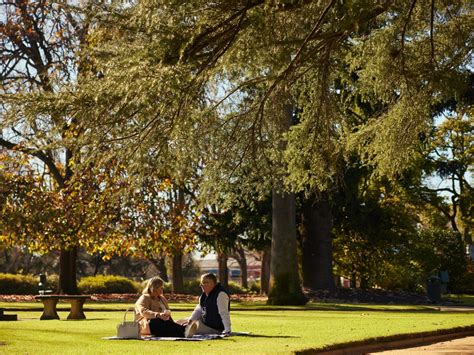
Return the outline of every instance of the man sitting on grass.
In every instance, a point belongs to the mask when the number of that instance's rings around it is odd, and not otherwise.
[[[201,275],[201,287],[203,292],[200,297],[198,305],[195,308],[190,318],[181,324],[186,325],[190,323],[197,322],[197,329],[195,333],[203,335],[208,334],[220,334],[229,335],[231,331],[230,310],[230,298],[228,292],[218,283],[215,275],[211,273]]]

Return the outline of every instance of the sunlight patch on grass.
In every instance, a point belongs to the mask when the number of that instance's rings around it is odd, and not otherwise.
[[[386,312],[379,309],[374,311],[369,308],[354,309],[346,311],[318,310],[307,309],[301,310],[290,309],[282,310],[253,310],[249,307],[245,310],[232,310],[232,330],[252,332],[251,336],[233,337],[220,340],[197,342],[116,341],[105,341],[102,337],[116,335],[116,325],[123,320],[123,311],[89,312],[85,321],[65,321],[68,312],[58,312],[62,320],[39,321],[40,311],[17,311],[20,320],[16,322],[0,322],[0,341],[7,344],[0,346],[0,354],[110,354],[117,353],[143,354],[153,352],[165,353],[248,354],[286,354],[299,350],[311,348],[320,348],[330,345],[398,334],[405,334],[472,325],[474,324],[472,314],[438,312],[431,310],[425,312],[417,308],[410,310],[403,308],[398,310],[391,307]],[[190,315],[190,310],[181,311],[173,310],[174,319],[184,318]],[[123,303],[116,306],[123,307]]]

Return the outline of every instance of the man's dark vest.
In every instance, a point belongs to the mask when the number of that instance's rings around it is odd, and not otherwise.
[[[213,290],[209,294],[207,297],[205,293],[201,294],[199,301],[199,303],[202,309],[202,319],[204,324],[212,328],[220,331],[224,331],[224,326],[220,315],[219,314],[217,304],[217,299],[220,292],[224,292],[229,295],[227,291],[222,287],[220,283],[217,283]],[[229,303],[228,308],[230,312],[230,296],[229,298]]]

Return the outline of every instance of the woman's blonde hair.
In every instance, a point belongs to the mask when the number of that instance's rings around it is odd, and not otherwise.
[[[159,276],[149,279],[143,291],[142,290],[142,294],[152,294],[155,289],[163,286],[164,284],[164,282]]]

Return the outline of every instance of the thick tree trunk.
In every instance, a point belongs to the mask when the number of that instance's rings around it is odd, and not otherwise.
[[[228,255],[225,253],[219,253],[217,254],[218,266],[218,270],[219,276],[218,274],[218,279],[222,286],[227,287],[228,285],[228,278],[229,272],[227,264],[228,259]]]
[[[283,176],[280,176],[275,183],[272,193],[272,232],[271,255],[271,265],[268,304],[289,305],[305,304],[307,301],[302,291],[299,278],[297,261],[296,228],[295,194],[291,193],[285,193],[283,186]],[[291,96],[286,92],[282,91],[281,94],[274,97],[275,122],[275,135],[278,139],[282,138],[284,134],[288,132],[293,120],[293,107],[291,103]],[[278,148],[282,156],[286,148],[286,142],[282,139],[279,143]],[[278,170],[283,166],[280,166],[275,169]]]
[[[247,262],[244,249],[241,245],[238,245],[235,249],[235,253],[234,258],[238,261],[241,272],[241,286],[245,288],[248,288],[248,279]]]
[[[261,293],[264,294],[268,294],[269,290],[270,271],[271,255],[271,247],[268,247],[263,250],[262,254],[261,269]]]
[[[272,233],[271,256],[270,288],[269,293],[268,303],[275,305],[298,305],[305,304],[307,300],[302,291],[298,273],[296,241],[295,195],[291,193],[285,193],[283,194],[273,191],[272,202]]]
[[[302,239],[302,260],[303,282],[304,286],[314,290],[328,290],[333,291],[335,287],[333,273],[333,263],[331,230],[333,225],[333,218],[329,202],[327,193],[323,193],[317,200],[306,201],[303,207],[303,214],[302,222],[303,226]]]
[[[184,284],[182,268],[182,255],[176,255],[172,257],[172,282],[173,292],[176,293],[183,293],[184,289]]]
[[[59,283],[57,292],[61,294],[78,294],[79,292],[77,287],[76,272],[76,268],[77,254],[78,250],[76,246],[67,250],[63,249],[60,251],[59,274]]]

